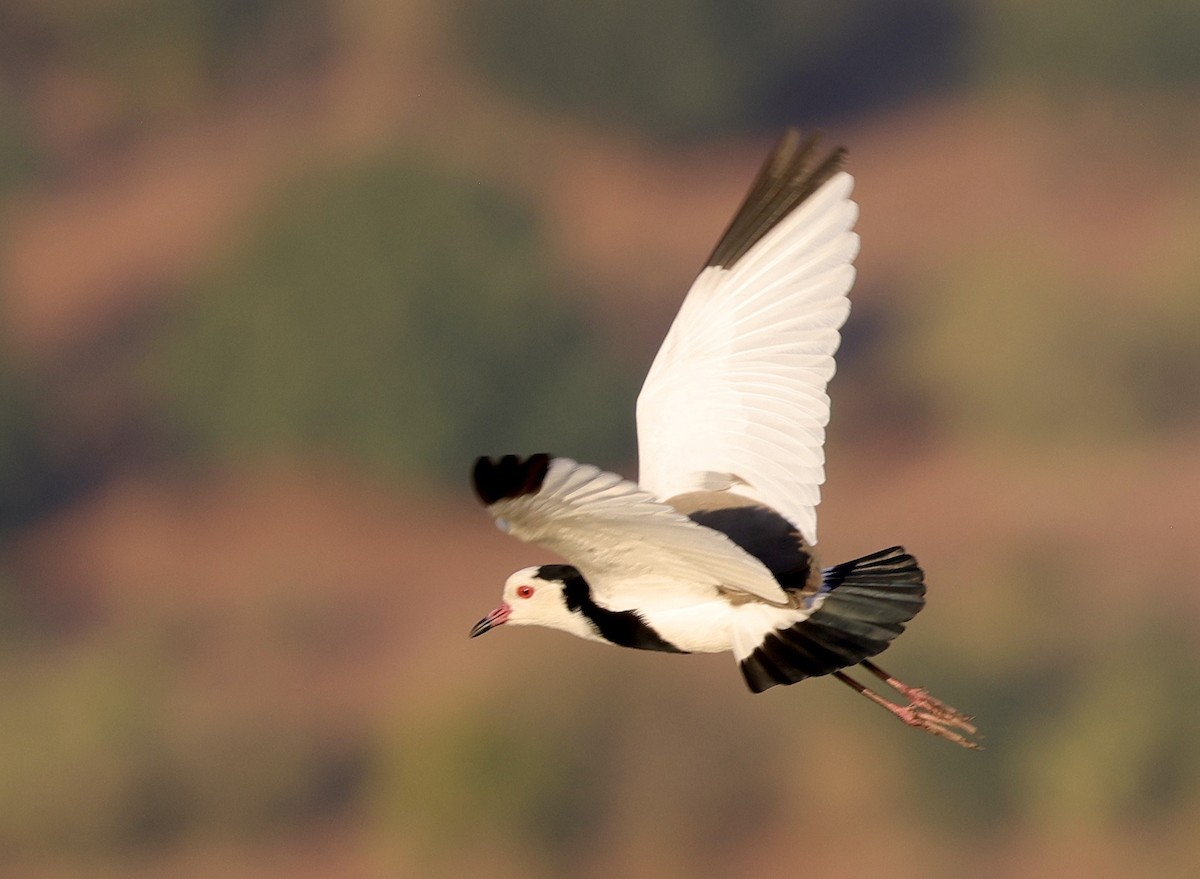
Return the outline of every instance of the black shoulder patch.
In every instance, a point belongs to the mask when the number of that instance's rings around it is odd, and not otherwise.
[[[842,167],[846,152],[841,146],[818,163],[813,162],[819,139],[815,134],[803,139],[798,129],[789,128],[766,159],[745,199],[705,265],[730,268],[794,209],[813,194]]]
[[[486,507],[500,500],[538,493],[547,474],[551,459],[550,454],[540,453],[523,460],[514,455],[506,455],[495,461],[488,457],[480,457],[475,463],[472,474],[475,492]]]
[[[812,558],[803,539],[791,522],[770,508],[758,505],[696,510],[688,514],[688,518],[700,525],[722,533],[742,549],[763,563],[785,590],[805,590],[809,584]]]

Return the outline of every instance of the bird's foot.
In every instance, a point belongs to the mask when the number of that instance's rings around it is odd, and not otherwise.
[[[868,661],[861,664],[907,699],[908,705],[898,705],[839,672],[834,674],[864,696],[887,710],[908,725],[953,742],[967,749],[981,749],[979,732],[971,717],[931,696],[926,690],[904,684]]]
[[[971,722],[972,718],[925,694],[922,698],[915,699],[906,706],[898,706],[888,702],[886,707],[906,724],[955,743],[967,749],[981,749],[981,744],[972,737],[978,737],[978,730]]]

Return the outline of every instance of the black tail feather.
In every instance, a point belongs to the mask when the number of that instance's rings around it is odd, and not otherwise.
[[[807,677],[823,675],[853,665],[882,652],[924,605],[925,584],[923,572],[913,557],[897,546],[828,568],[824,571],[818,609],[807,619],[787,629],[768,633],[757,649],[740,663],[746,682],[755,693],[775,685],[795,683]]]

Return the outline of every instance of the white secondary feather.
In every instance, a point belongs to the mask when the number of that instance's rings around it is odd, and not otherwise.
[[[724,591],[742,592],[775,604],[787,604],[788,598],[764,565],[719,532],[701,526],[621,476],[564,458],[554,458],[538,492],[496,501],[487,508],[514,537],[549,548],[570,561],[591,585],[595,600],[607,608],[617,610],[710,599]]]
[[[839,329],[847,317],[859,237],[852,231],[858,207],[850,198],[853,180],[849,174],[839,171],[730,267],[707,267],[694,282],[648,374],[638,400],[637,412],[641,486],[664,499],[690,491],[728,489],[768,505],[790,519],[810,544],[816,542],[816,507],[824,477],[824,438],[830,410],[825,388],[835,369],[833,356],[840,341]]]

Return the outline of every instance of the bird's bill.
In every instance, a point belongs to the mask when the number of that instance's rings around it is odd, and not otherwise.
[[[474,638],[506,622],[511,612],[511,608],[507,603],[503,603],[474,625],[470,632],[469,637]]]

